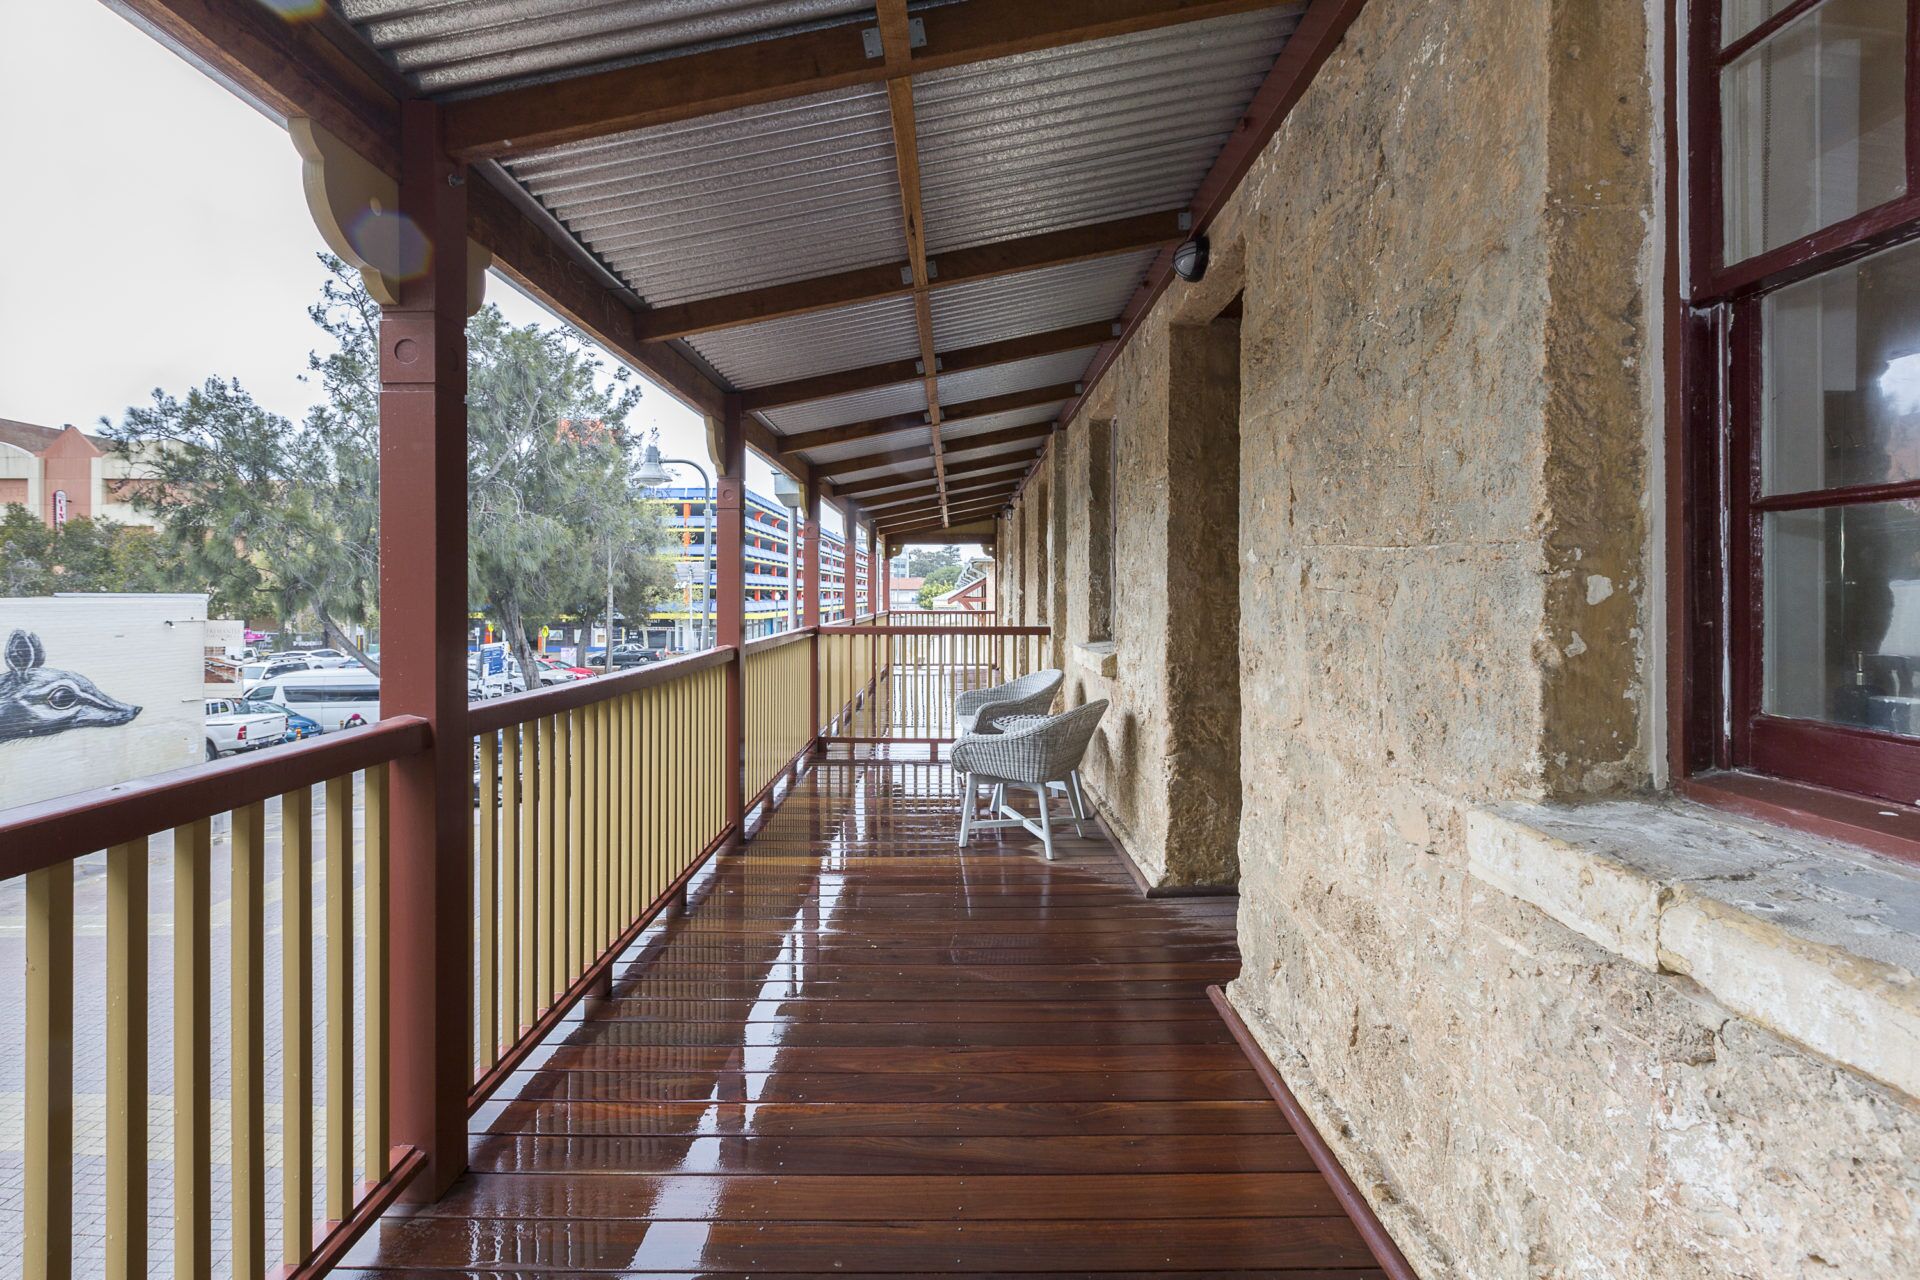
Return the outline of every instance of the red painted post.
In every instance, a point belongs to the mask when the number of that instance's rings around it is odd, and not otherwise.
[[[733,658],[726,668],[726,722],[722,737],[725,748],[725,800],[727,821],[740,828],[745,814],[744,759],[744,595],[745,439],[737,397],[727,397],[719,436],[722,456],[716,459],[717,475],[715,569],[717,644],[734,648]]]
[[[431,254],[424,274],[403,283],[398,304],[383,310],[380,331],[382,389],[380,403],[382,716],[418,715],[432,726],[429,747],[390,765],[391,1087],[393,1139],[422,1150],[427,1164],[405,1193],[411,1201],[433,1201],[466,1169],[466,1097],[471,1075],[472,926],[469,848],[471,757],[466,727],[467,519],[466,172],[444,156],[439,108],[424,99],[402,104],[400,210],[424,236]]]
[[[811,732],[817,739],[821,726],[819,676],[820,642],[817,632],[821,622],[821,531],[820,527],[821,493],[817,482],[809,480],[805,485],[803,513],[806,521],[803,548],[803,563],[802,626],[815,632],[809,644],[812,655],[809,675],[810,685],[809,708]]]

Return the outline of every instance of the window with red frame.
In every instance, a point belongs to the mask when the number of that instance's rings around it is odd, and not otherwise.
[[[1693,0],[1687,178],[1691,306],[1684,320],[1689,392],[1683,459],[1690,496],[1689,635],[1685,761],[1690,768],[1734,768],[1920,805],[1920,215],[1914,35],[1920,0]]]

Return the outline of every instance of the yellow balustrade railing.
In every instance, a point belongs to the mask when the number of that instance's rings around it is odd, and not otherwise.
[[[744,791],[750,802],[768,788],[795,757],[805,749],[813,737],[810,706],[813,657],[813,634],[804,630],[746,644],[743,671],[744,703]]]
[[[389,970],[387,764],[424,748],[425,724],[402,717],[274,752],[10,810],[0,825],[0,877],[25,879],[24,1274],[34,1278],[92,1274],[129,1279],[149,1274],[148,1213],[159,1189],[172,1201],[171,1271],[203,1277],[214,1270],[215,1205],[226,1200],[233,1275],[265,1275],[270,1258],[296,1272],[343,1245],[396,1196],[419,1165],[412,1148],[389,1148]],[[81,1111],[105,1131],[80,1135],[105,1150],[103,1251],[75,1256],[74,1152]],[[75,1026],[75,938],[104,930],[105,1026]],[[167,1037],[156,1045],[147,1031],[157,976],[149,971],[154,925],[150,880],[157,865],[168,883]],[[171,1126],[166,1156],[149,1150],[150,1069],[156,1054],[170,1054]],[[75,1052],[104,1057],[104,1106],[76,1105]],[[213,986],[216,937],[225,929],[227,990]],[[216,1149],[215,1102],[222,1092],[229,1117],[225,1149]],[[279,1001],[279,1042],[268,1056],[268,999]],[[278,1168],[270,1160],[268,1114],[279,1117]],[[155,1189],[150,1169],[171,1162],[170,1186]],[[215,918],[215,887],[225,869],[226,911]],[[215,1058],[215,1025],[225,1028],[227,1055]],[[323,929],[315,931],[315,886],[323,897]],[[315,986],[325,997],[325,1018],[315,1021]],[[217,1169],[229,1182],[225,1198],[213,1194]],[[278,954],[266,946],[270,924],[277,924]]]
[[[817,648],[820,685],[820,736],[827,741],[861,742],[940,743],[956,737],[955,699],[960,692],[1001,684],[1044,666],[1049,628],[982,626],[861,626],[820,628]]]
[[[604,980],[616,955],[676,893],[727,831],[725,769],[726,669],[735,651],[723,648],[630,672],[481,704],[470,711],[476,765],[473,840],[475,902],[474,1082],[469,1104],[483,1101],[594,982]]]

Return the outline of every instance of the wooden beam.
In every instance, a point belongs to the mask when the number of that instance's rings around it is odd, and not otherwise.
[[[1096,347],[1119,336],[1119,323],[1099,321],[937,354],[940,373],[949,374],[974,370],[1062,352]],[[742,407],[752,412],[914,381],[921,376],[917,359],[905,359],[749,389],[740,392]]]
[[[1019,481],[1016,475],[1005,474],[967,481],[959,480],[951,481],[947,491],[949,498],[958,501],[969,496],[976,497],[1003,492],[1010,496]],[[913,490],[881,493],[866,510],[872,518],[885,518],[901,507],[923,503],[929,499],[938,497],[938,489],[932,485]]]
[[[1008,495],[1000,494],[980,502],[953,502],[945,513],[930,505],[910,511],[903,511],[876,526],[885,532],[921,524],[928,521],[960,522],[999,512],[1010,502]]]
[[[881,436],[928,425],[926,414],[912,413],[874,419],[780,437],[780,448],[782,454],[800,453],[805,450]],[[942,425],[950,425],[964,420],[1056,403],[1074,397],[1079,391],[1079,383],[1064,383],[940,406],[940,418]]]
[[[949,528],[956,523],[969,523],[991,518],[1004,508],[1005,503],[999,503],[993,506],[971,511],[957,511],[945,519],[935,515],[918,520],[883,526],[881,531],[884,535],[889,536]]]
[[[911,262],[895,262],[642,311],[637,318],[637,337],[644,341],[660,341],[916,293]],[[956,250],[928,260],[942,287],[1177,243],[1186,234],[1181,226],[1182,212],[1175,210],[1134,216]]]
[[[923,461],[932,458],[931,446],[913,446],[905,448],[817,464],[814,471],[821,476],[843,476],[876,467]],[[1043,423],[1000,430],[966,438],[960,445],[967,450],[997,447],[1045,438],[1054,430],[1053,423]]]
[[[888,474],[853,483],[838,486],[839,493],[856,495],[868,495],[909,484],[930,484],[935,481],[931,468],[921,472]],[[1040,455],[1030,450],[949,465],[947,469],[950,477],[1025,467]]]
[[[934,499],[922,499],[918,506],[895,510],[880,519],[882,525],[897,525],[909,522],[921,515],[934,516],[942,514],[941,506]],[[979,493],[964,499],[956,499],[947,504],[949,513],[961,512],[969,508],[998,507],[1008,501],[1008,492],[1004,491]]]
[[[863,45],[863,21],[779,36],[486,94],[448,104],[447,145],[463,159],[498,158],[619,132],[679,122],[729,110],[894,78],[900,72],[885,59],[869,57]],[[1283,6],[1282,0],[967,0],[921,13],[927,44],[910,52],[910,74],[1171,25]]]
[[[906,0],[878,0],[877,15],[885,62],[890,73],[886,86],[898,184],[901,194],[903,231],[907,247],[931,449],[942,514],[946,507],[946,475],[941,439],[942,414],[929,293],[929,270],[926,250],[910,56],[911,37]]]

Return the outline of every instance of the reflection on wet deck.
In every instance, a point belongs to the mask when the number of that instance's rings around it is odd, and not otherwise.
[[[581,1009],[474,1120],[471,1172],[439,1204],[387,1222],[354,1253],[362,1275],[588,1273],[664,1276],[1242,1273],[1295,1277],[1377,1277],[1371,1258],[1202,992],[1236,973],[1232,899],[1144,900],[1098,833],[1061,840],[1051,865],[1023,833],[997,833],[964,852],[955,849],[957,786],[944,764],[903,762],[823,765],[803,776],[750,844],[717,860],[694,884],[687,909],[647,935],[621,963],[611,998]]]

